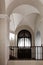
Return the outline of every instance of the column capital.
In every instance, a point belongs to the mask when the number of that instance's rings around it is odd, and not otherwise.
[[[10,17],[6,14],[0,14],[0,19],[8,19],[10,22]]]
[[[7,18],[9,19],[9,16],[6,14],[0,14],[0,19]]]

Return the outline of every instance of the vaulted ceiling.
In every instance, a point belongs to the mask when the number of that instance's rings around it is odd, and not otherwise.
[[[32,27],[33,32],[35,28],[35,24],[39,15],[40,15],[42,19],[43,17],[43,0],[5,0],[6,10],[8,15],[10,15],[10,21],[11,19],[10,24],[10,31],[15,31],[17,27],[23,25],[28,25],[31,29]]]
[[[24,4],[28,4],[33,6],[40,10],[41,13],[41,9],[39,8],[43,8],[42,5],[43,7],[43,0],[5,0],[6,10],[7,8],[7,13],[10,13],[11,14],[14,9],[18,6]]]
[[[27,3],[32,2],[41,2],[39,3],[43,5],[43,0],[17,0],[19,1],[15,0],[5,0],[6,7],[7,9],[12,2],[18,3],[16,2],[19,2],[24,3],[22,2],[26,3],[25,2]]]
[[[18,26],[25,25],[29,26],[29,27],[33,29],[31,30],[34,30],[36,19],[39,13],[40,15],[40,12],[34,7],[33,6],[24,4],[25,5],[21,5],[17,7],[13,10],[13,12],[10,17],[11,20],[10,25],[10,30],[15,31]]]

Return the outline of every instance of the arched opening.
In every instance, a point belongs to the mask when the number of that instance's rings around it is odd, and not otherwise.
[[[31,41],[32,41],[31,37],[31,33],[29,31],[25,30],[21,30],[18,34],[18,42],[17,46],[20,47],[29,47],[33,44],[32,43]]]
[[[27,30],[21,30],[18,34],[18,44],[17,42],[18,50],[18,58],[21,59],[31,59],[31,50],[32,42],[32,38],[31,33]]]
[[[17,46],[16,50],[17,50],[17,53],[15,53],[15,56],[17,54],[17,56],[16,57],[19,59],[20,58],[20,59],[30,59],[31,57],[32,56],[32,58],[35,58],[33,57],[35,55],[35,53],[33,53],[34,51],[33,47],[30,46],[34,46],[34,37],[33,37],[34,36],[32,30],[34,31],[34,22],[35,22],[38,13],[39,14],[39,11],[35,8],[33,6],[27,5],[25,4],[25,5],[21,5],[15,8],[12,15],[12,19],[13,21],[11,21],[11,26],[10,26],[10,30],[14,31],[14,32],[17,32],[16,36],[18,34],[18,39],[16,40]],[[20,32],[18,33],[18,30],[15,29],[20,29],[20,28],[17,28],[23,25],[22,29],[23,28],[23,30],[21,30],[21,31],[19,30]],[[26,27],[24,27],[24,25],[29,26],[31,29],[28,28],[28,30],[27,29]],[[32,55],[31,55],[31,52],[32,52]],[[14,56],[14,53],[13,53],[13,56]],[[24,30],[25,28],[26,30]],[[22,33],[22,31],[24,32]],[[32,37],[31,34],[32,34]],[[30,22],[30,21],[32,21]],[[30,30],[28,31],[28,30]],[[29,32],[29,31],[31,31]],[[32,29],[32,30],[31,29]],[[31,33],[30,32],[31,32]],[[22,34],[21,34],[22,33]],[[13,50],[14,50],[14,49]],[[34,54],[34,55],[33,54]]]

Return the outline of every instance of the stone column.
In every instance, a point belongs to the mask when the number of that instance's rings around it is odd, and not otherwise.
[[[8,57],[8,51],[9,39],[9,18],[7,14],[6,15],[6,11],[5,0],[0,0],[0,65],[7,65]]]
[[[5,14],[0,14],[0,65],[7,65],[8,57],[8,52],[9,40],[9,17]]]

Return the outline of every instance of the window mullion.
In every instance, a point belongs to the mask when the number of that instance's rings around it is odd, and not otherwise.
[[[25,30],[24,32],[24,48],[25,46]]]
[[[24,38],[24,48],[25,46],[25,36]]]

